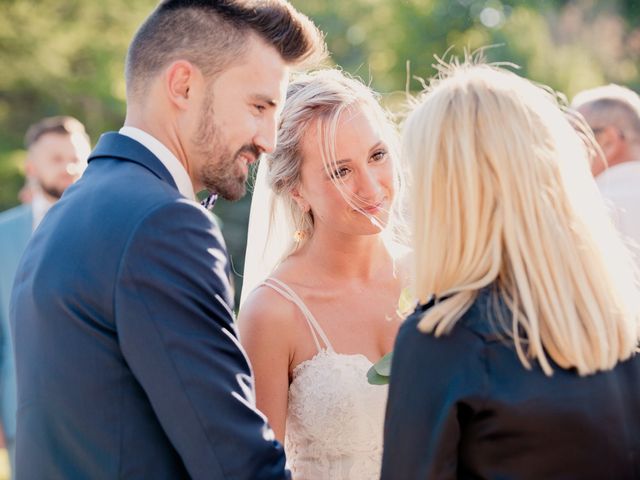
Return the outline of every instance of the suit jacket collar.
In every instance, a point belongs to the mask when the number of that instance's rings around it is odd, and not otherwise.
[[[109,132],[102,135],[87,162],[100,158],[111,158],[136,163],[146,168],[157,177],[165,181],[178,190],[177,186],[171,174],[158,158],[140,143],[128,137],[115,132]]]

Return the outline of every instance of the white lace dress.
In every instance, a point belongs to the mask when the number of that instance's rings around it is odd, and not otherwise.
[[[375,386],[368,383],[366,374],[372,363],[362,354],[342,354],[335,352],[318,323],[302,301],[287,285],[276,279],[270,278],[264,284],[272,288],[297,305],[303,313],[310,327],[318,352],[314,357],[301,363],[294,369],[289,389],[285,447],[289,467],[295,480],[363,480],[378,479],[380,475],[384,417],[388,390],[386,386]]]

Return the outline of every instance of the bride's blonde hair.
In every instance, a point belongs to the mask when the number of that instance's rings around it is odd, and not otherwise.
[[[378,130],[388,150],[390,158],[394,165],[394,175],[393,180],[395,195],[392,203],[388,222],[384,229],[385,234],[401,244],[406,239],[405,226],[402,213],[402,193],[404,186],[401,170],[398,165],[399,153],[397,128],[389,113],[380,105],[378,95],[362,82],[337,69],[324,69],[298,76],[289,86],[278,130],[278,141],[275,151],[265,159],[268,165],[267,180],[269,186],[275,194],[270,210],[272,219],[280,208],[284,210],[283,214],[288,217],[292,235],[295,228],[305,231],[307,235],[287,250],[285,257],[296,247],[313,234],[314,225],[312,212],[302,212],[293,199],[292,192],[301,182],[302,142],[307,134],[318,135],[321,139],[321,155],[326,173],[336,169],[335,141],[340,115],[358,108],[368,117]],[[330,177],[348,204],[354,202],[342,191],[341,180]]]
[[[276,150],[260,162],[255,180],[249,224],[241,303],[248,297],[249,293],[274,271],[278,265],[314,234],[313,212],[301,210],[294,198],[294,191],[301,183],[302,151],[305,135],[317,135],[320,140],[320,154],[326,173],[336,170],[335,140],[341,115],[361,111],[376,129],[385,145],[394,168],[393,185],[395,193],[386,224],[374,223],[375,218],[356,206],[358,199],[345,189],[342,179],[328,175],[347,203],[369,218],[380,230],[381,237],[393,259],[399,258],[406,250],[407,239],[403,197],[404,184],[399,166],[398,137],[397,128],[391,117],[379,103],[376,93],[360,81],[336,69],[326,69],[307,74],[301,74],[290,84],[278,127],[278,140]],[[305,232],[302,236],[295,235],[298,241],[293,240],[295,230]]]
[[[474,301],[479,290],[493,283],[512,313],[505,330],[512,336],[519,358],[528,369],[533,358],[549,376],[553,371],[547,356],[563,369],[575,368],[582,375],[610,369],[633,353],[640,338],[640,300],[633,260],[610,221],[589,170],[585,148],[560,109],[554,93],[504,69],[469,61],[444,65],[406,121],[403,134],[402,157],[410,163],[411,183],[409,193],[415,257],[414,288],[420,303],[436,298],[435,306],[427,311],[419,323],[419,329],[439,335],[450,331]]]

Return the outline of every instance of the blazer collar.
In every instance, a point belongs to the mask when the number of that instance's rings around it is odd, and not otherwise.
[[[114,158],[120,160],[136,163],[146,168],[156,176],[165,181],[177,189],[178,188],[172,176],[167,169],[157,157],[141,144],[131,138],[116,132],[109,132],[102,135],[90,156],[88,162],[100,158]]]

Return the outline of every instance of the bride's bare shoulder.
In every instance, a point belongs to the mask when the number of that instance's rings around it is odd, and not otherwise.
[[[293,306],[290,302],[276,291],[265,285],[260,285],[249,294],[239,310],[237,322],[240,340],[253,362],[259,359],[260,352],[280,352],[289,359],[294,343],[293,328],[294,315]]]
[[[238,316],[238,322],[241,328],[250,324],[252,328],[263,326],[268,326],[268,328],[291,327],[292,322],[297,322],[299,314],[299,308],[286,294],[286,287],[290,282],[288,277],[289,267],[281,265],[270,278],[270,280],[260,285],[251,292],[241,306]],[[280,282],[284,282],[284,288]]]
[[[279,317],[287,317],[291,309],[291,302],[280,293],[271,287],[264,284],[254,289],[248,296],[241,306],[238,316],[239,321],[256,317],[274,316]]]

